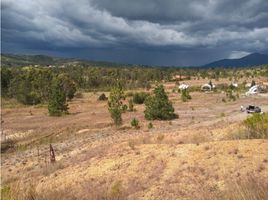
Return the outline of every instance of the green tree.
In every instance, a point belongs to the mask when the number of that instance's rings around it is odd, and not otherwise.
[[[63,84],[61,80],[57,78],[54,78],[52,82],[51,90],[50,90],[48,106],[49,115],[54,116],[60,116],[63,114],[69,113],[68,112],[68,105],[66,102],[66,95],[65,93]]]
[[[117,85],[111,89],[111,90],[108,103],[108,109],[111,115],[112,120],[113,120],[115,125],[118,126],[122,124],[122,116],[121,118],[122,113],[124,110],[125,109],[122,101],[125,97],[124,96],[124,92],[121,84],[119,83],[117,83]]]
[[[68,100],[69,100],[73,99],[76,91],[76,85],[74,81],[68,76],[70,75],[68,75],[64,73],[65,74],[60,74],[58,77],[58,78],[60,81],[63,87],[63,89],[65,93]]]
[[[154,95],[152,96],[147,97],[145,101],[145,107],[146,107],[144,112],[145,114],[145,118],[148,120],[153,120],[157,119],[162,120],[170,120],[175,118],[178,116],[174,113],[174,109],[171,102],[170,102],[166,93],[164,89],[163,85],[158,85],[154,90]]]

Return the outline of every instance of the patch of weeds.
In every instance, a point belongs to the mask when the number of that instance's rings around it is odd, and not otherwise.
[[[243,124],[246,129],[248,138],[251,139],[263,139],[268,138],[268,113],[263,114],[255,113],[254,114],[243,121]]]
[[[20,145],[16,145],[16,150],[20,152],[26,151],[28,149],[28,145],[26,144],[18,144]]]
[[[110,197],[113,199],[122,199],[123,195],[123,190],[122,181],[117,181],[111,186],[110,193]]]
[[[140,128],[139,124],[139,120],[135,118],[133,118],[131,122],[131,126],[135,128],[135,129],[139,129]]]

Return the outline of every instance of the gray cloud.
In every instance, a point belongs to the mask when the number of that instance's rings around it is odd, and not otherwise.
[[[233,54],[240,55],[244,52],[267,51],[268,37],[268,1],[264,0],[171,0],[167,1],[157,0],[82,0],[76,1],[66,0],[48,1],[38,0],[2,0],[2,51],[17,52],[49,52],[69,56],[77,56],[94,59],[111,60],[136,63],[186,65],[199,64],[223,57],[232,57]]]

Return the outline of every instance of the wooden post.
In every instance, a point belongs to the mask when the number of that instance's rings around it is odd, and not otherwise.
[[[50,159],[51,163],[54,163],[56,161],[55,157],[55,153],[53,148],[51,144],[50,145]]]
[[[38,163],[40,162],[39,158],[40,154],[39,149],[39,145],[37,145],[37,151]]]

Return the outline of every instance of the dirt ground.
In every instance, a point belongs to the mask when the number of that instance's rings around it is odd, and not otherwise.
[[[260,106],[264,112],[268,112],[268,99],[267,95],[246,96],[242,95],[235,101],[223,102],[224,93],[213,93],[195,92],[191,93],[192,99],[188,102],[182,102],[178,93],[173,93],[171,84],[166,84],[169,97],[179,118],[171,121],[152,121],[153,129],[148,128],[149,122],[143,118],[144,105],[135,105],[136,112],[127,112],[123,114],[123,124],[119,129],[113,126],[107,108],[107,102],[97,101],[98,96],[102,93],[84,93],[82,98],[76,98],[68,104],[70,114],[62,117],[48,117],[46,106],[24,106],[13,108],[2,108],[3,131],[6,137],[16,141],[17,149],[2,154],[1,171],[2,184],[21,184],[27,186],[32,184],[38,193],[47,193],[51,192],[55,195],[62,195],[62,190],[71,199],[101,199],[100,194],[126,196],[130,199],[195,199],[193,191],[202,193],[201,186],[205,186],[211,189],[213,194],[213,188],[224,189],[226,177],[245,177],[251,174],[261,177],[268,178],[268,140],[234,140],[234,135],[238,133],[241,128],[241,123],[249,114],[240,111],[240,105],[246,106],[252,104]],[[56,164],[49,164],[49,144],[53,145],[56,155]],[[135,116],[140,122],[141,129],[136,130],[131,127],[130,122]],[[119,190],[113,189],[113,185]]]

